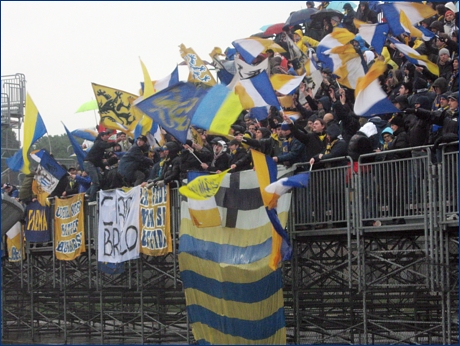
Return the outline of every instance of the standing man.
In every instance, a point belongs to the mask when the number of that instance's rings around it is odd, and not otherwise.
[[[97,192],[100,188],[100,183],[101,175],[98,168],[102,171],[104,170],[106,160],[102,158],[104,157],[105,150],[113,147],[118,144],[121,138],[117,138],[117,142],[108,142],[108,139],[112,133],[109,129],[109,131],[104,131],[99,133],[94,142],[94,144],[84,160],[84,169],[88,174],[91,179],[91,186],[88,191],[89,197],[89,202],[95,201],[96,199]]]

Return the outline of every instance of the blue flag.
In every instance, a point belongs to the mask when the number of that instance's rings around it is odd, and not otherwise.
[[[201,100],[207,92],[208,88],[198,86],[192,83],[181,82],[173,86],[167,88],[143,100],[136,105],[142,112],[151,118],[165,130],[181,142],[185,144],[187,137],[187,133],[191,124],[191,120],[195,111]]]
[[[83,169],[83,162],[86,156],[86,154],[73,136],[69,131],[65,125],[63,123],[63,125],[68,136],[70,142],[74,150],[74,152],[76,156],[81,169]]]

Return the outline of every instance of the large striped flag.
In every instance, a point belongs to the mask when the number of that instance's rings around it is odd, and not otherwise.
[[[241,79],[235,86],[234,91],[239,96],[241,104],[244,109],[248,109],[268,105],[280,107],[279,101],[269,79],[268,75],[264,70],[261,73],[251,78],[245,79]]]
[[[396,36],[402,34],[406,31],[401,22],[401,11],[403,11],[409,23],[414,24],[420,22],[424,19],[436,15],[436,11],[428,5],[414,2],[394,2],[382,4],[380,8],[382,9],[385,19],[389,26],[391,32]]]
[[[355,51],[354,47],[350,44],[346,44],[346,45],[335,47],[329,50],[330,57],[334,63],[334,68],[333,73],[337,75],[339,78],[338,82],[343,85],[351,89],[356,89],[356,85],[359,78],[364,76],[367,71],[367,64],[364,62],[362,57]]]
[[[371,117],[375,115],[389,113],[398,112],[398,110],[387,97],[386,93],[382,89],[378,80],[378,77],[384,73],[386,69],[386,64],[381,61],[376,61],[371,67],[365,76],[359,79],[355,91],[355,96],[354,113],[359,116],[366,117]]]
[[[371,46],[375,49],[376,53],[381,54],[389,32],[389,27],[387,23],[383,23],[369,24],[355,19],[354,22],[355,27],[359,29],[359,35]]]
[[[300,84],[306,75],[304,74],[300,76],[295,76],[284,74],[274,74],[270,77],[270,81],[273,87],[273,89],[283,95],[288,95],[296,89]]]
[[[283,48],[272,40],[268,39],[264,39],[255,37],[250,37],[252,38],[238,39],[232,42],[233,45],[242,57],[248,64],[252,64],[255,59],[260,54],[264,52],[268,49],[271,49],[275,52],[282,53],[286,52]]]
[[[26,98],[26,107],[23,126],[24,130],[24,139],[22,148],[17,151],[12,157],[6,159],[6,162],[9,168],[14,171],[21,171],[26,174],[30,173],[28,152],[31,146],[47,132],[47,130],[41,116],[28,92]]]
[[[321,61],[323,67],[328,68],[333,71],[340,66],[335,66],[333,60],[329,55],[332,48],[342,46],[348,43],[355,38],[355,35],[346,29],[342,28],[336,28],[333,32],[325,36],[320,42],[316,50],[317,57],[319,61]]]
[[[181,206],[181,219],[179,249],[179,265],[184,286],[188,315],[194,337],[201,344],[286,344],[286,333],[281,268],[273,270],[269,267],[272,241],[272,225],[265,210],[255,172],[250,170],[225,175],[215,199],[222,215],[222,226],[199,228],[193,225],[189,212],[188,202],[184,199]],[[282,196],[278,202],[278,210],[281,222],[286,223],[290,202],[290,193]]]
[[[216,84],[214,77],[201,59],[195,52],[192,48],[186,48],[184,44],[179,45],[180,50],[180,54],[187,64],[189,68],[189,74],[188,81],[196,83],[202,83],[209,86],[212,86]]]

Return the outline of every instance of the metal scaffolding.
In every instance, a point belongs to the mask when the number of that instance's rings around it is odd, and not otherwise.
[[[294,189],[287,228],[292,238],[293,259],[283,264],[287,342],[293,344],[458,344],[458,142],[453,146],[443,147],[441,164],[433,164],[430,159],[430,147],[423,147],[425,154],[397,161],[358,162],[356,172],[346,166],[312,170],[308,189]],[[25,342],[43,342],[115,344],[189,344],[194,342],[187,317],[184,294],[177,259],[180,219],[180,199],[177,189],[171,192],[171,226],[173,238],[173,253],[157,257],[144,256],[126,263],[124,273],[112,275],[98,271],[97,254],[97,236],[98,214],[94,205],[85,207],[87,252],[74,261],[57,261],[53,254],[53,243],[26,244],[26,256],[21,263],[12,263],[4,258],[2,262],[2,337],[4,341],[20,339]]]

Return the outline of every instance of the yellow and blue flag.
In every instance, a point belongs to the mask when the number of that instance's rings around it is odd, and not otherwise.
[[[387,97],[386,93],[382,89],[378,80],[378,78],[386,71],[386,64],[382,61],[376,61],[371,67],[364,77],[361,77],[358,81],[355,91],[355,96],[354,113],[359,116],[366,117],[371,117],[375,115],[389,113],[398,112],[398,110]]]
[[[271,49],[275,52],[283,53],[287,52],[283,48],[272,40],[268,39],[264,39],[255,37],[250,37],[252,38],[239,39],[232,42],[233,45],[242,57],[248,64],[252,64],[255,59],[259,54],[264,53],[267,49]]]
[[[438,65],[430,61],[426,55],[422,55],[412,48],[405,44],[391,37],[389,39],[394,45],[397,50],[402,53],[406,57],[408,61],[416,65],[425,66],[433,75],[439,76],[439,69]]]
[[[172,135],[182,143],[186,142],[188,132],[191,122],[192,117],[199,103],[207,92],[208,88],[199,87],[192,83],[179,82],[178,84],[167,88],[137,103],[136,107],[140,109],[143,113],[152,119],[157,123],[165,130]]]
[[[251,149],[254,166],[259,184],[262,198],[268,216],[272,224],[272,252],[269,266],[274,270],[275,270],[281,260],[289,260],[292,255],[292,249],[288,233],[286,232],[279,219],[277,211],[275,208],[269,208],[275,197],[273,193],[267,191],[266,187],[275,182],[277,178],[277,165],[271,157],[255,150]]]
[[[197,127],[208,130],[215,134],[219,134],[224,135],[228,134],[230,128],[235,122],[243,110],[239,97],[232,91],[222,84],[218,84],[209,89],[206,95],[200,103],[192,117],[191,124]]]
[[[30,172],[28,152],[31,146],[47,132],[47,130],[42,118],[30,96],[27,92],[26,101],[26,107],[24,119],[24,136],[23,147],[16,152],[12,157],[6,159],[6,162],[9,168],[14,171],[21,171],[28,175]]]
[[[323,67],[328,68],[332,71],[340,67],[335,64],[330,56],[330,49],[342,46],[348,43],[355,38],[355,35],[346,29],[342,28],[336,28],[333,32],[325,36],[320,42],[316,50],[317,57],[319,61],[321,61]]]
[[[94,142],[98,134],[98,133],[96,130],[80,128],[81,129],[77,129],[70,132],[73,136],[84,139],[90,141]]]
[[[369,24],[368,23],[359,21],[355,19],[354,24],[359,30],[359,35],[371,46],[375,49],[376,53],[381,54],[389,32],[389,27],[387,23],[383,23]]]
[[[239,97],[243,109],[250,109],[256,107],[260,107],[268,105],[280,107],[280,104],[266,71],[262,71],[261,73],[251,78],[242,79],[235,85],[234,90]]]
[[[429,6],[425,4],[413,2],[394,2],[382,4],[380,8],[382,9],[385,18],[389,26],[391,33],[396,36],[400,35],[406,32],[406,30],[403,26],[401,20],[401,11],[405,12],[404,18],[407,18],[407,22],[413,25],[420,22],[424,19],[431,17],[437,14],[435,10]]]

